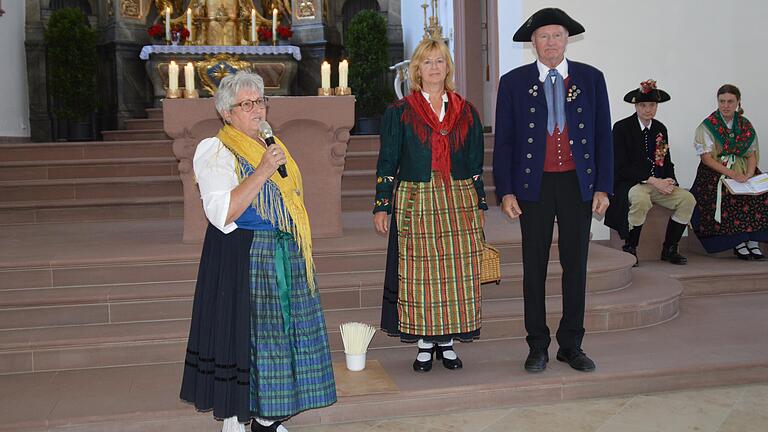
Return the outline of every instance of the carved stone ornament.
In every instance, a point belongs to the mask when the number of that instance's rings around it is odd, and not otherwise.
[[[315,6],[313,0],[298,0],[297,11],[297,19],[310,19],[315,18]]]
[[[140,0],[121,0],[120,8],[121,14],[123,17],[131,19],[140,19],[142,14]]]
[[[107,0],[106,5],[107,17],[111,20],[114,16],[114,4],[113,0]]]

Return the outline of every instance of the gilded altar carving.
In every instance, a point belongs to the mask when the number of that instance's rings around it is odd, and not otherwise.
[[[219,54],[215,56],[206,58],[204,61],[198,61],[196,64],[197,74],[200,79],[202,86],[212,94],[216,91],[221,80],[226,76],[235,73],[240,70],[250,69],[250,62],[242,60],[237,56],[226,54]]]
[[[142,16],[142,10],[141,5],[139,0],[121,0],[120,7],[120,11],[122,16],[126,18],[133,19],[140,19]],[[113,14],[113,7],[112,0],[108,0],[108,10],[110,11],[110,15]]]

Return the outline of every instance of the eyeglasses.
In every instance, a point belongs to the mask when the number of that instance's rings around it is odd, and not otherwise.
[[[254,100],[246,99],[238,103],[230,106],[231,108],[240,107],[244,113],[250,112],[255,108],[253,107],[266,108],[268,105],[269,100],[267,96],[260,98]]]
[[[438,58],[427,58],[422,62],[425,67],[429,67],[433,65],[437,66],[441,66],[445,64],[446,62],[444,58],[440,57]]]

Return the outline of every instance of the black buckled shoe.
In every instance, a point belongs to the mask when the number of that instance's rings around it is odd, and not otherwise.
[[[747,246],[744,242],[733,249],[734,253],[734,255],[738,258],[742,260],[749,260],[753,259],[752,255]]]
[[[414,371],[419,372],[427,372],[432,369],[433,359],[433,355],[436,350],[434,346],[430,348],[419,348],[418,351],[419,354],[423,353],[427,353],[430,355],[430,359],[427,361],[419,361],[418,358],[414,361],[413,366]]]
[[[669,246],[664,245],[661,254],[661,260],[670,262],[670,263],[678,265],[687,265],[687,258],[679,253],[677,244],[673,244]]]
[[[542,372],[546,369],[547,365],[549,359],[547,351],[537,350],[531,349],[527,358],[524,364],[524,367],[527,372],[534,373]]]
[[[764,255],[759,247],[751,247],[747,246],[748,250],[749,250],[749,254],[753,260],[761,261],[766,259],[765,255]]]
[[[461,360],[458,356],[454,359],[448,359],[443,356],[445,351],[453,351],[453,346],[444,346],[436,345],[436,359],[441,360],[444,367],[450,370],[460,369],[464,366]]]
[[[584,372],[591,372],[595,370],[596,366],[594,362],[580,349],[561,349],[558,350],[556,358],[560,361],[568,363],[573,369]]]
[[[264,426],[254,419],[251,423],[251,432],[276,432],[281,423],[280,421],[276,421],[269,426]]]
[[[634,263],[633,267],[638,267],[639,265],[639,261],[637,255],[636,247],[633,246],[628,244],[626,244],[622,246],[622,250],[625,252],[630,254],[634,256],[635,260],[635,265]]]

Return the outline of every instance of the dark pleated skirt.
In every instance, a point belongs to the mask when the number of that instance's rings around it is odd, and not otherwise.
[[[249,294],[250,250],[254,231],[238,229],[227,235],[210,224],[205,235],[194,299],[192,317],[180,395],[181,399],[192,403],[200,411],[213,411],[214,418],[221,419],[237,416],[240,422],[246,422],[251,418],[249,402],[250,349],[250,319]]]

